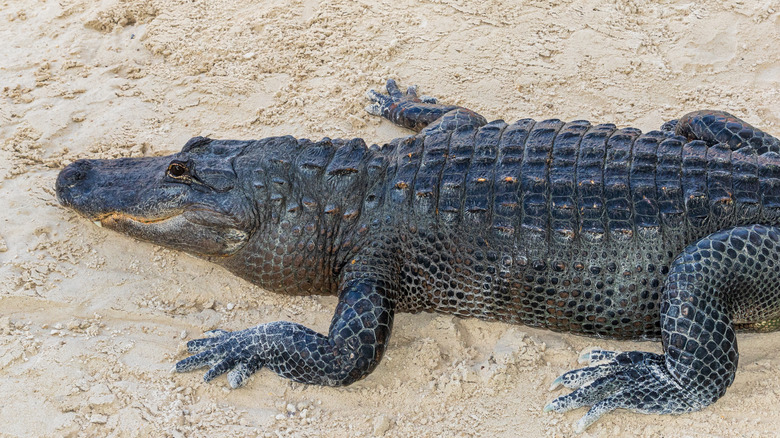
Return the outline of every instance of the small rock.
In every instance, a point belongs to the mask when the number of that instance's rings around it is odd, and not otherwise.
[[[67,330],[72,331],[76,330],[78,329],[80,325],[78,321],[74,319],[71,319],[66,325]]]
[[[390,428],[392,424],[390,418],[386,415],[380,415],[375,419],[374,424],[374,428],[373,432],[374,436],[380,436],[385,434]]]
[[[105,395],[93,396],[89,398],[88,403],[91,406],[98,406],[109,405],[115,402],[116,396],[112,394],[107,394]]]
[[[90,417],[90,422],[93,423],[100,424],[104,424],[108,421],[108,417],[105,415],[99,414],[95,414]]]
[[[232,311],[235,307],[235,304],[233,303],[228,303],[226,307],[228,311]]]
[[[297,409],[295,405],[291,403],[289,403],[286,405],[286,409],[288,413],[293,414],[297,411]]]

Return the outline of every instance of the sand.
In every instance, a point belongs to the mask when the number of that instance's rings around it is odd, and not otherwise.
[[[228,390],[224,377],[205,385],[199,373],[169,374],[172,364],[184,356],[183,342],[216,327],[234,330],[284,318],[326,331],[336,302],[333,298],[280,296],[257,288],[204,261],[133,240],[95,226],[58,206],[52,189],[59,168],[77,158],[160,155],[176,151],[193,135],[246,139],[285,134],[311,138],[359,136],[375,143],[410,133],[364,113],[365,92],[392,76],[446,102],[468,106],[489,118],[586,119],[651,130],[696,108],[724,108],[777,136],[780,132],[780,5],[777,0],[736,1],[538,0],[395,0],[391,1],[241,0],[5,0],[0,3],[0,308],[0,436],[500,436],[569,436],[584,409],[564,414],[542,413],[544,404],[563,391],[547,392],[554,377],[576,366],[577,353],[588,347],[661,351],[658,343],[609,342],[527,328],[437,315],[398,315],[386,358],[371,376],[347,388],[322,388],[291,383],[267,371],[258,372],[242,390]],[[681,416],[647,416],[621,411],[607,415],[582,436],[775,436],[780,428],[780,333],[739,336],[740,364],[735,383],[718,403],[700,412]]]

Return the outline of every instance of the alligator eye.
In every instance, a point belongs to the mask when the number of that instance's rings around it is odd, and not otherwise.
[[[188,173],[188,168],[182,163],[176,162],[172,162],[169,166],[167,170],[168,175],[174,178],[180,178]]]

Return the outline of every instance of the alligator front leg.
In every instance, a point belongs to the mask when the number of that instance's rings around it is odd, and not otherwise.
[[[780,328],[780,228],[752,225],[715,233],[688,247],[672,264],[661,302],[661,323],[664,354],[637,352],[620,353],[598,350],[583,356],[590,363],[607,361],[601,364],[569,372],[555,380],[553,389],[561,384],[576,391],[555,399],[545,407],[545,411],[565,412],[583,406],[591,406],[590,411],[577,423],[577,430],[582,431],[604,414],[620,407],[642,413],[680,413],[700,410],[719,399],[734,380],[738,357],[734,324],[756,328]]]
[[[227,372],[229,385],[234,388],[241,386],[251,374],[263,367],[267,367],[281,376],[303,383],[333,386],[349,385],[371,373],[379,363],[389,340],[393,320],[394,308],[392,297],[394,290],[390,283],[380,279],[354,278],[343,280],[338,304],[327,337],[299,324],[283,321],[264,324],[237,332],[218,331],[214,337],[189,341],[187,345],[188,351],[196,354],[178,362],[173,370],[184,372],[206,367],[211,367],[204,376],[205,382]]]
[[[478,127],[488,123],[484,117],[471,110],[459,106],[439,104],[433,97],[418,97],[416,87],[410,87],[403,94],[394,80],[388,78],[386,88],[388,94],[382,94],[370,89],[366,96],[374,103],[365,108],[368,113],[386,118],[399,126],[426,133],[431,133],[439,131],[448,131],[467,126]]]

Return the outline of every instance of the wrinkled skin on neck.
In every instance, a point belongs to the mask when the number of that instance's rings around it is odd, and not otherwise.
[[[127,158],[111,160],[78,160],[61,171],[56,182],[56,194],[60,203],[102,226],[115,230],[136,238],[205,258],[220,258],[233,256],[245,246],[258,226],[254,203],[237,176],[232,164],[249,142],[223,141],[197,137],[189,141],[179,153],[163,157]]]

